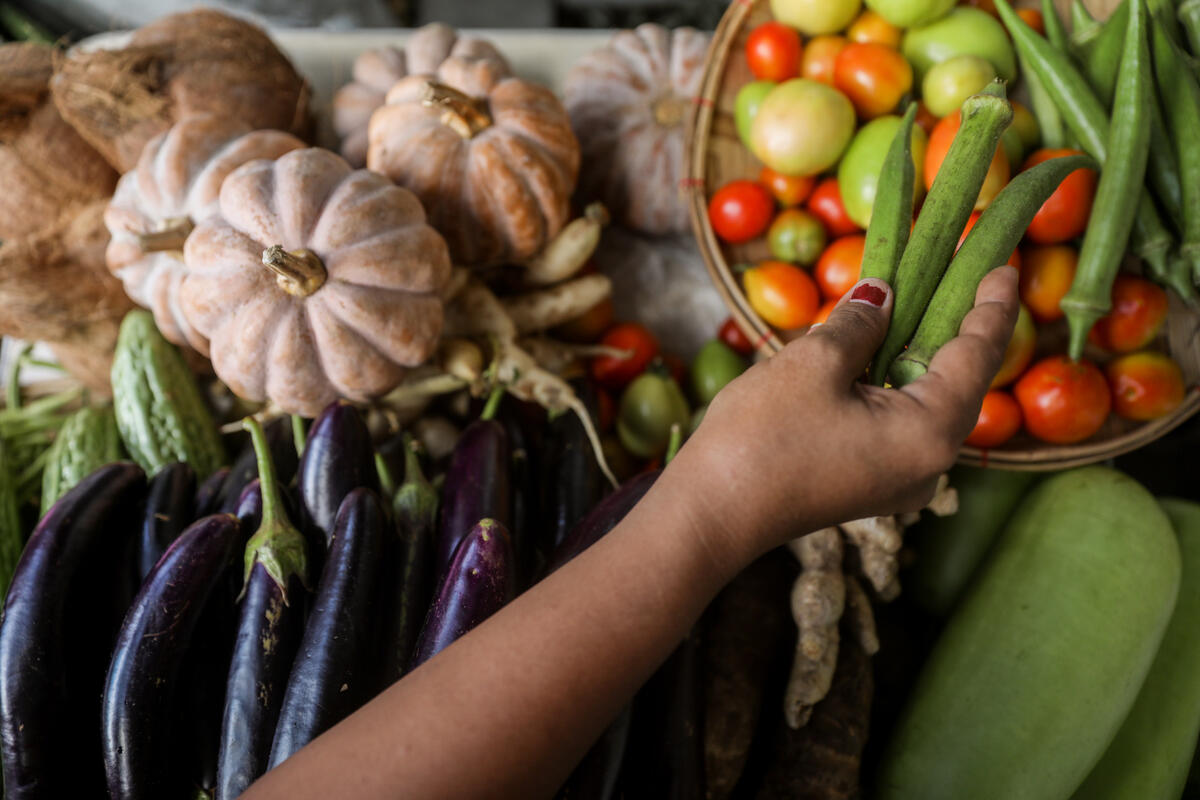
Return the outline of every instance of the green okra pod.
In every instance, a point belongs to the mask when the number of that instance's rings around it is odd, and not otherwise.
[[[1073,32],[1078,32],[1098,23],[1083,3],[1079,0],[1071,0],[1070,9],[1070,14]]]
[[[1192,54],[1200,54],[1200,0],[1186,0],[1178,5],[1176,20],[1182,25]]]
[[[870,222],[867,230],[859,279],[880,278],[892,285],[912,227],[913,203],[913,189],[916,178],[912,155],[911,138],[917,107],[915,103],[910,103],[885,157],[879,179]]]
[[[957,335],[962,321],[973,306],[978,285],[991,270],[1003,264],[1019,243],[1027,227],[1044,202],[1070,173],[1081,168],[1095,168],[1095,162],[1089,156],[1076,155],[1049,159],[1019,174],[1003,189],[981,216],[952,260],[933,297],[908,347],[893,361],[889,374],[891,383],[896,386],[906,385],[924,374],[937,350]]]
[[[1110,157],[1101,172],[1092,209],[1071,288],[1060,304],[1069,325],[1069,355],[1076,360],[1080,358],[1093,324],[1111,309],[1111,289],[1127,247],[1133,223],[1127,208],[1129,198],[1136,195],[1143,183],[1150,142],[1150,95],[1154,91],[1151,73],[1146,11],[1142,0],[1130,0],[1130,9],[1125,46],[1118,75],[1111,126],[1106,145]]]
[[[1041,8],[1046,39],[1057,49],[1063,52],[1068,52],[1068,35],[1062,21],[1057,12],[1053,0],[1041,0]]]

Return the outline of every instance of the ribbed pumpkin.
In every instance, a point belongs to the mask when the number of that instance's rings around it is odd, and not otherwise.
[[[456,264],[478,266],[520,262],[537,253],[568,219],[569,203],[579,168],[579,147],[562,104],[548,89],[509,75],[492,61],[448,58],[433,77],[408,76],[389,89],[385,105],[374,112],[369,125],[368,168],[384,174],[416,193],[429,213],[431,224],[444,235]]]
[[[239,167],[226,178],[219,196],[219,213],[198,224],[183,247],[188,273],[181,289],[180,303],[188,322],[210,341],[210,353],[216,374],[239,396],[254,401],[269,400],[286,412],[312,416],[338,397],[363,402],[382,395],[399,383],[408,368],[425,362],[435,351],[444,313],[438,291],[449,277],[450,263],[443,238],[425,222],[425,214],[417,197],[374,172],[353,169],[342,157],[324,149],[310,148],[290,152],[275,160],[256,160]]]
[[[579,192],[585,200],[600,199],[624,226],[652,234],[664,234],[688,229],[687,201],[680,184],[684,176],[685,127],[690,108],[698,93],[710,36],[691,28],[670,29],[649,22],[633,30],[618,32],[607,45],[583,57],[570,71],[565,88],[565,103],[584,156]]]
[[[359,55],[353,66],[353,80],[335,93],[333,100],[333,126],[341,141],[340,152],[353,166],[360,167],[366,164],[368,140],[368,123],[374,110],[384,104],[387,91],[399,80],[409,75],[433,74],[444,60],[450,57],[491,60],[506,72],[510,72],[508,62],[490,41],[474,36],[462,36],[453,28],[443,23],[431,23],[415,31],[403,48],[385,46],[368,50]]]
[[[105,253],[109,270],[121,279],[130,298],[153,312],[157,327],[169,341],[208,354],[208,341],[188,324],[178,304],[179,288],[187,272],[182,253],[184,242],[196,223],[216,213],[221,185],[226,176],[243,164],[256,159],[273,159],[306,145],[299,139],[281,131],[252,131],[240,122],[209,116],[193,116],[182,121],[148,142],[135,169],[123,175],[104,217],[112,238]]]

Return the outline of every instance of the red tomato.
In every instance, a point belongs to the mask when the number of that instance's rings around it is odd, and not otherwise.
[[[614,356],[598,356],[591,362],[591,372],[594,379],[604,388],[615,391],[622,388],[642,372],[654,357],[658,355],[659,347],[657,340],[647,328],[637,323],[621,323],[611,328],[600,341],[602,345],[632,352],[628,358],[618,358]]]
[[[750,305],[768,324],[783,330],[797,329],[810,324],[818,309],[819,303],[819,293],[815,283],[804,270],[789,263],[776,261],[765,261],[743,273],[744,288]]]
[[[1121,356],[1106,365],[1106,374],[1112,391],[1113,409],[1117,414],[1131,420],[1146,421],[1162,417],[1176,408],[1183,400],[1185,392],[1184,380],[1178,364],[1164,353],[1153,351],[1145,351]]]
[[[1079,254],[1072,248],[1063,244],[1028,248],[1023,258],[1019,287],[1020,298],[1038,322],[1050,322],[1064,317],[1060,305],[1061,301],[1069,289],[1074,278]]]
[[[829,245],[821,255],[814,268],[814,276],[826,300],[838,300],[856,284],[859,278],[865,241],[865,235],[856,234],[837,239]]]
[[[981,448],[994,448],[1008,441],[1019,431],[1022,421],[1021,409],[1016,400],[1007,392],[999,390],[991,390],[985,395],[976,425],[964,442],[968,445]]]
[[[1040,10],[1032,8],[1019,8],[1015,11],[1021,19],[1041,35],[1045,35],[1044,19]],[[996,15],[993,2],[993,11],[989,13]]]
[[[722,324],[718,333],[718,338],[738,354],[745,356],[751,355],[754,350],[754,345],[733,317],[728,317]]]
[[[1057,444],[1069,444],[1081,441],[1095,434],[1103,426],[1111,407],[1111,399],[1106,378],[1095,365],[1085,359],[1075,363],[1064,355],[1049,357],[1039,362],[1023,375],[1015,387],[1015,395],[1020,405],[1027,431],[1041,440]]]
[[[665,353],[659,358],[677,384],[686,386],[687,365],[681,357],[673,353]]]
[[[904,56],[894,48],[871,42],[852,42],[838,53],[834,70],[834,85],[850,99],[860,117],[868,119],[892,112],[898,105],[902,97],[911,91],[913,80],[912,67]]]
[[[611,298],[606,298],[592,308],[576,318],[556,327],[553,333],[559,338],[569,342],[582,343],[589,343],[597,341],[612,324],[614,316],[614,307]]]
[[[1089,338],[1093,343],[1110,352],[1125,353],[1140,349],[1150,343],[1160,331],[1167,317],[1168,301],[1165,291],[1153,283],[1135,276],[1121,274],[1115,279],[1111,296],[1112,310],[1095,323]]]
[[[893,48],[900,48],[903,31],[872,10],[867,9],[862,12],[846,30],[846,35],[852,42],[865,43],[870,42],[884,45]]]
[[[838,303],[838,299],[831,299],[822,304],[813,319],[812,325],[824,324],[832,311]]]
[[[745,51],[748,64],[756,79],[779,82],[799,76],[802,47],[800,34],[793,28],[777,21],[769,21],[759,25],[752,30],[747,39]]]
[[[982,212],[975,211],[969,217],[955,250],[961,247],[971,229],[972,229],[980,217]],[[1007,260],[1007,264],[1019,269],[1021,266],[1021,256],[1016,248]]]
[[[808,200],[806,208],[823,223],[830,238],[835,238],[862,231],[848,215],[842,202],[837,177],[829,177],[819,181]]]
[[[922,128],[928,136],[936,126],[939,119],[928,108],[923,101],[919,101],[917,113],[915,119],[916,124]]]
[[[1082,234],[1086,228],[1096,188],[1097,176],[1094,170],[1083,168],[1074,171],[1067,176],[1036,213],[1027,230],[1028,237],[1034,242],[1040,244],[1052,244],[1064,242]],[[1029,155],[1021,169],[1027,169],[1052,158],[1078,154],[1082,151],[1066,149],[1040,149]]]
[[[931,188],[935,177],[961,125],[961,110],[956,110],[939,121],[930,136],[924,164],[924,181],[927,189]],[[1010,176],[1010,165],[1002,144],[999,144],[989,168],[974,207],[978,211],[985,209],[1008,181]]]
[[[616,410],[614,401],[609,393],[602,388],[596,387],[595,389],[597,416],[597,421],[600,433],[604,433],[610,430],[615,420],[615,416]]]
[[[833,35],[822,35],[811,38],[804,50],[801,62],[801,77],[832,85],[834,85],[835,62],[839,54],[849,43],[847,39],[841,36]]]
[[[748,180],[735,180],[718,189],[711,199],[708,210],[710,221],[718,237],[729,243],[735,244],[747,242],[763,234],[770,223],[775,210],[774,201],[766,189],[759,184]]]
[[[786,208],[799,205],[805,201],[811,194],[816,181],[815,176],[791,176],[776,172],[768,167],[764,166],[759,174],[759,182],[766,187],[780,205]]]

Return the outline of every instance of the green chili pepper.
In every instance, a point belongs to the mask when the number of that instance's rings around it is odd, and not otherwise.
[[[1004,82],[997,80],[963,102],[961,114],[961,125],[934,180],[898,266],[893,287],[895,298],[891,322],[886,337],[871,366],[870,378],[877,385],[882,385],[890,365],[911,337],[943,275],[972,211],[1004,130],[1012,123],[1012,109],[1006,98]]]
[[[1035,214],[1067,175],[1079,168],[1095,168],[1095,162],[1088,156],[1075,155],[1050,159],[1017,175],[999,194],[981,216],[952,260],[924,314],[909,346],[892,363],[889,375],[892,385],[903,386],[923,375],[937,350],[957,335],[962,321],[973,306],[978,285],[991,270],[1003,264],[1016,247]]]
[[[912,158],[911,137],[917,107],[915,103],[910,103],[889,148],[882,166],[870,222],[867,230],[859,278],[880,278],[892,285],[911,230],[913,209],[913,190],[915,179],[915,169]]]
[[[1150,141],[1150,96],[1153,91],[1146,14],[1142,0],[1131,0],[1124,52],[1119,69],[1107,149],[1111,155],[1101,172],[1092,209],[1071,288],[1060,303],[1069,325],[1069,355],[1076,360],[1080,358],[1093,324],[1111,309],[1111,289],[1127,247],[1133,220],[1127,209],[1129,198],[1136,195],[1144,180]]]

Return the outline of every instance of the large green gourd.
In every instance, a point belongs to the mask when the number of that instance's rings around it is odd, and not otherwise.
[[[120,437],[113,411],[110,407],[98,408],[85,407],[71,415],[60,429],[50,450],[42,481],[41,515],[45,514],[53,503],[93,471],[121,458]]]
[[[1000,537],[974,586],[969,590],[935,646],[889,744],[878,778],[877,800],[1059,800],[1070,797],[1110,744],[1143,683],[1174,608],[1181,570],[1179,549],[1171,524],[1155,499],[1135,481],[1109,468],[1089,467],[1051,476],[1030,493]]]

